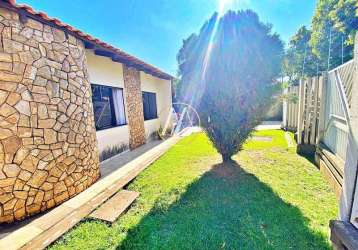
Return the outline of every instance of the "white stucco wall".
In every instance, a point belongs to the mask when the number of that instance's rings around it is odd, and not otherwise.
[[[123,71],[123,67],[121,63],[114,62],[109,57],[99,56],[94,54],[93,50],[86,50],[86,53],[88,68],[91,84],[97,84],[110,86],[115,87],[123,88],[124,86]]]
[[[124,87],[123,72],[123,68],[121,63],[114,62],[110,58],[96,55],[94,54],[93,50],[86,50],[87,61],[88,67],[88,71],[91,84],[96,84],[122,88]],[[125,126],[121,126],[102,130],[96,132],[98,143],[99,152],[102,152],[104,149],[118,145],[124,144],[127,145],[129,144],[129,130],[128,125],[123,125]]]
[[[151,93],[156,93],[158,119],[150,120],[145,121],[145,129],[147,137],[154,132],[158,130],[161,125],[163,129],[170,114],[170,109],[172,106],[171,83],[170,80],[166,80],[155,77],[149,74],[143,73],[145,72],[140,72],[142,91],[153,92]]]
[[[99,152],[101,152],[105,149],[109,147],[112,147],[116,145],[121,145],[123,144],[127,146],[129,145],[129,129],[128,125],[123,125],[125,126],[121,126],[102,130],[96,132],[98,142],[98,146]]]

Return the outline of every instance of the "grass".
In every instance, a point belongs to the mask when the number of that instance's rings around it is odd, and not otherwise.
[[[296,154],[294,148],[288,148],[282,131],[261,131],[254,134],[260,137],[272,137],[271,141],[248,141],[232,163],[220,164],[220,158],[204,134],[195,134],[182,140],[132,182],[127,189],[139,191],[140,196],[127,213],[112,226],[98,221],[85,220],[54,244],[51,249],[230,249],[331,249],[328,237],[328,222],[337,216],[337,202],[333,193],[315,166],[306,159]]]

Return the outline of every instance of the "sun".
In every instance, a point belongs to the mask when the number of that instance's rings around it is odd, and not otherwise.
[[[226,11],[233,7],[234,1],[235,0],[218,0],[218,13],[219,17],[220,17],[225,14]]]

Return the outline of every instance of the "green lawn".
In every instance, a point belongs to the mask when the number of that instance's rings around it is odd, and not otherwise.
[[[243,150],[235,158],[236,162],[228,164],[220,164],[220,158],[204,134],[195,134],[182,140],[138,177],[127,187],[140,192],[140,196],[127,213],[112,226],[98,221],[86,220],[81,223],[52,246],[53,249],[222,249],[325,249],[330,248],[328,236],[328,221],[337,216],[337,201],[334,194],[315,166],[306,159],[296,154],[294,148],[288,148],[282,131],[263,131],[255,133],[255,136],[272,136],[272,141],[258,140],[247,142]]]

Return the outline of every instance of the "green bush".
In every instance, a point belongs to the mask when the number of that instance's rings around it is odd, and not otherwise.
[[[216,13],[205,23],[198,34],[192,34],[188,39],[184,40],[183,45],[178,54],[179,72],[180,81],[177,85],[177,92],[181,100],[194,106],[199,112],[201,123],[213,144],[221,155],[224,161],[230,160],[231,156],[240,150],[243,143],[255,126],[263,120],[272,102],[272,97],[276,89],[273,84],[280,71],[283,48],[282,42],[277,34],[272,34],[271,25],[263,24],[259,19],[256,13],[250,10],[236,12],[230,11],[220,18]]]

